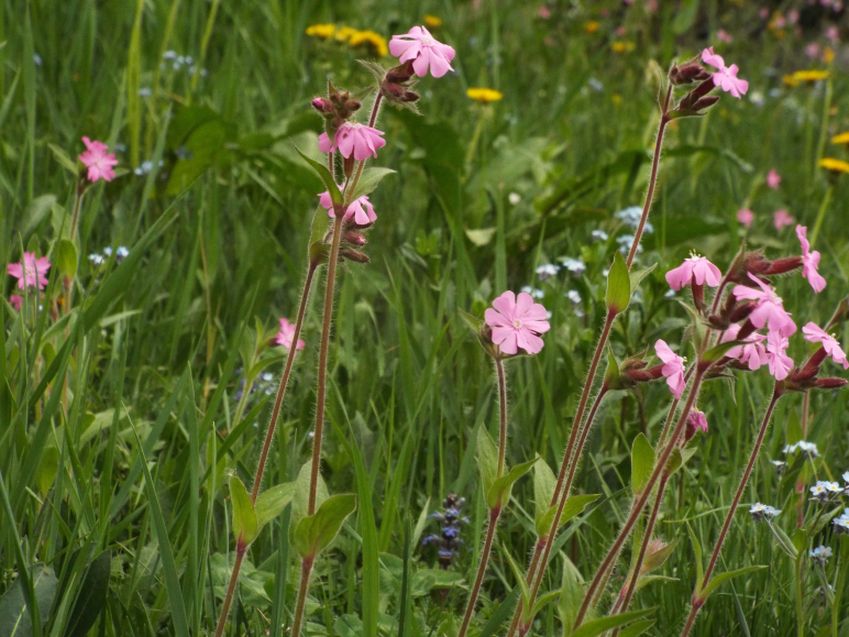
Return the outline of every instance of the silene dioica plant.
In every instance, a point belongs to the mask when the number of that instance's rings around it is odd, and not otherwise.
[[[670,66],[658,98],[659,121],[644,204],[627,255],[616,254],[608,271],[604,318],[556,473],[541,457],[508,467],[508,365],[514,359],[538,354],[551,327],[549,313],[526,292],[505,291],[495,298],[481,320],[471,319],[479,341],[494,365],[499,418],[497,441],[479,427],[474,440],[488,517],[481,551],[457,633],[461,637],[474,631],[478,602],[501,520],[507,513],[513,486],[526,473],[533,472],[535,542],[525,572],[518,577],[514,614],[502,627],[509,637],[529,634],[540,609],[554,597],[542,589],[559,531],[599,496],[572,492],[590,433],[603,404],[644,382],[664,381],[670,392],[662,428],[654,443],[641,433],[632,445],[632,501],[624,523],[590,579],[553,594],[567,599],[562,614],[565,631],[586,636],[618,631],[652,611],[629,609],[644,577],[663,564],[673,546],[655,538],[654,531],[671,477],[698,451],[697,435],[708,430],[708,414],[699,407],[700,391],[706,382],[765,368],[775,382],[730,504],[719,532],[706,562],[694,536],[697,578],[680,634],[689,635],[710,595],[725,582],[759,567],[745,567],[717,574],[718,561],[778,402],[790,394],[801,393],[806,411],[809,391],[841,389],[848,381],[827,374],[829,360],[847,370],[848,358],[831,331],[849,315],[845,302],[825,325],[792,318],[775,286],[780,276],[798,270],[817,294],[827,285],[818,271],[821,254],[811,247],[805,226],[796,226],[800,253],[774,258],[743,248],[722,270],[705,256],[693,255],[665,274],[672,291],[686,294],[692,349],[685,358],[661,338],[654,343],[655,361],[644,351],[618,361],[608,343],[615,323],[627,311],[633,292],[649,271],[632,267],[652,208],[665,132],[671,121],[701,116],[720,99],[720,91],[739,99],[749,89],[736,68],[708,47],[698,58]],[[378,218],[369,196],[391,170],[366,166],[388,142],[377,125],[383,104],[416,110],[415,81],[428,75],[439,78],[452,71],[455,49],[434,39],[424,26],[392,38],[388,48],[399,64],[388,69],[366,62],[377,83],[367,116],[360,122],[361,101],[329,83],[327,93],[310,103],[326,122],[317,146],[327,159],[322,164],[300,153],[324,183],[312,225],[303,287],[294,322],[282,318],[276,342],[288,350],[250,488],[234,474],[229,479],[236,556],[214,631],[217,637],[225,633],[245,556],[265,525],[290,505],[290,538],[300,560],[300,576],[288,635],[302,635],[315,562],[358,506],[354,494],[330,494],[320,475],[336,283],[341,261],[368,264],[366,233]],[[31,322],[42,304],[56,320],[72,309],[77,257],[77,228],[84,196],[93,183],[114,179],[117,160],[104,143],[83,137],[86,150],[78,157],[86,170],[77,180],[72,216],[53,252],[54,261],[30,251],[6,268],[17,284],[9,304]],[[263,488],[263,477],[297,355],[305,346],[301,334],[316,276],[323,267],[324,275],[311,454],[293,482]],[[466,525],[461,498],[451,495],[445,502],[441,536],[427,536],[440,546],[440,562],[448,565],[456,554],[460,525]],[[632,556],[620,589],[608,595],[612,574],[629,539]],[[825,480],[810,488],[812,498],[823,503],[848,488]],[[787,354],[791,339],[800,336],[812,345],[806,360],[795,361]],[[797,559],[802,551],[781,530],[771,526],[781,545]],[[749,512],[768,523],[778,510],[757,503]],[[48,294],[48,274],[55,265],[62,276],[58,294]],[[832,553],[828,546],[812,549],[808,556],[821,567]],[[831,521],[837,532],[849,532],[849,510]],[[89,257],[121,259],[129,254],[121,250]]]

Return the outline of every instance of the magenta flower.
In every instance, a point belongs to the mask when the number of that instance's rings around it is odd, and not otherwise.
[[[821,344],[825,352],[831,357],[833,361],[843,366],[844,369],[849,369],[849,361],[845,352],[835,337],[829,334],[813,322],[809,322],[803,326],[802,330],[805,340]]]
[[[777,332],[769,332],[766,341],[766,354],[767,364],[771,375],[778,381],[784,380],[788,376],[794,365],[793,360],[785,353],[789,344],[789,339],[781,335]]]
[[[785,227],[793,224],[795,221],[794,217],[785,209],[779,209],[774,212],[773,217],[773,223],[776,231],[781,231]]]
[[[713,47],[703,49],[701,56],[701,61],[718,69],[718,71],[712,74],[712,78],[714,85],[738,99],[748,92],[748,81],[738,78],[737,76],[739,69],[735,63],[730,66],[726,66],[723,58],[714,52]]]
[[[684,358],[674,353],[665,341],[658,339],[655,344],[655,352],[659,359],[663,362],[662,373],[666,380],[668,386],[673,395],[676,399],[680,399],[682,395],[686,385],[684,377]]]
[[[354,157],[358,162],[377,155],[377,150],[383,147],[386,142],[382,137],[385,133],[375,128],[357,123],[345,122],[337,130],[331,143],[327,133],[322,133],[318,139],[319,149],[325,153],[337,151],[345,158]]]
[[[9,298],[9,302],[16,311],[20,311],[23,303],[23,299],[20,295],[12,294]]]
[[[732,293],[736,299],[747,299],[757,301],[757,305],[748,318],[756,328],[766,327],[771,332],[778,332],[781,336],[788,337],[794,333],[797,328],[790,315],[783,307],[783,301],[775,292],[772,287],[753,275],[749,274],[750,279],[756,283],[760,289],[742,285],[735,286]]]
[[[367,226],[372,224],[376,221],[377,216],[371,203],[367,195],[362,195],[349,204],[343,217],[345,221],[351,221],[358,226]],[[325,191],[319,194],[319,204],[326,209],[330,218],[335,218],[335,213],[333,209],[332,200],[328,191]]]
[[[35,253],[29,252],[25,252],[22,261],[18,263],[11,263],[7,265],[7,270],[8,274],[18,279],[17,286],[18,289],[24,289],[30,287],[36,287],[42,291],[47,285],[47,274],[51,267],[51,263],[48,257],[36,258]]]
[[[672,289],[677,291],[692,283],[702,286],[706,284],[711,287],[716,287],[720,284],[721,278],[721,273],[719,269],[704,256],[693,255],[688,258],[679,266],[667,272],[665,276],[666,280]]]
[[[741,208],[737,213],[736,217],[738,222],[746,228],[748,228],[751,226],[754,219],[754,214],[752,210],[747,208]]]
[[[88,168],[87,177],[89,181],[95,182],[101,179],[105,181],[110,181],[116,176],[113,167],[119,163],[114,154],[108,152],[108,146],[100,141],[92,141],[87,136],[83,136],[82,140],[87,149],[79,155],[79,160]]]
[[[393,36],[389,43],[389,50],[392,55],[397,57],[402,64],[412,61],[413,70],[418,77],[424,77],[429,70],[433,77],[440,78],[453,69],[450,64],[455,56],[454,48],[436,40],[424,26],[413,26],[407,34]]]
[[[759,333],[753,333],[741,344],[731,348],[726,352],[726,356],[738,360],[741,364],[745,365],[752,371],[758,369],[766,363],[767,358],[764,343],[766,336]],[[732,324],[724,331],[721,341],[723,343],[736,340],[741,327],[739,324]]]
[[[820,252],[816,250],[811,251],[809,242],[806,234],[808,229],[804,226],[796,225],[796,235],[800,242],[802,250],[802,274],[808,281],[815,292],[819,294],[826,286],[826,281],[824,277],[818,273],[818,267],[821,256]]]
[[[709,426],[704,412],[696,408],[693,408],[688,415],[686,424],[687,428],[687,437],[688,439],[700,431],[706,434],[709,430]]]
[[[779,173],[774,169],[770,169],[766,177],[766,183],[769,188],[775,190],[779,188],[781,181],[781,177]]]
[[[291,349],[294,337],[295,329],[295,325],[289,322],[287,318],[279,318],[279,330],[274,339],[275,344],[282,346],[288,350]],[[303,350],[305,346],[303,339],[298,339],[296,346],[296,350]]]
[[[529,293],[521,292],[517,295],[508,289],[494,300],[491,307],[485,310],[485,321],[491,330],[492,341],[498,348],[501,353],[509,356],[516,355],[520,349],[529,354],[537,354],[543,347],[543,340],[538,336],[550,330],[547,312],[543,305],[535,302]]]

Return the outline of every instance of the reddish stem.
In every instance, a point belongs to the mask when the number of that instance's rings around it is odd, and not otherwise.
[[[487,567],[495,536],[497,526],[501,511],[500,507],[495,507],[490,509],[489,522],[476,575],[475,581],[468,600],[458,637],[464,637],[468,631]]]

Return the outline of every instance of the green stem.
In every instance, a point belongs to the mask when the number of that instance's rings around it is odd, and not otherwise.
[[[497,476],[502,476],[505,468],[508,431],[507,422],[507,394],[506,377],[502,358],[496,358],[495,363],[497,379],[499,402],[499,438],[498,453]]]

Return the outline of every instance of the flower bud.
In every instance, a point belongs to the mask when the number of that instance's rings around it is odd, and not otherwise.
[[[344,248],[340,250],[340,256],[351,261],[359,263],[367,263],[371,260],[365,253],[355,250],[351,248]]]
[[[348,230],[343,237],[344,241],[349,244],[361,247],[366,245],[367,241],[365,237],[362,233],[352,230]]]
[[[673,65],[669,73],[669,80],[674,85],[681,85],[688,84],[695,81],[703,81],[710,76],[700,64],[694,62],[690,62],[680,66]]]
[[[388,70],[385,76],[384,81],[388,83],[404,83],[410,80],[414,74],[414,70],[412,65],[412,61],[410,61]]]
[[[706,109],[718,102],[720,98],[719,96],[713,96],[709,95],[698,100],[693,104],[692,109],[693,111],[698,112]]]
[[[768,275],[783,274],[799,268],[802,266],[802,261],[801,257],[786,257],[769,262],[769,266],[763,274]]]
[[[845,387],[849,383],[846,379],[835,377],[826,377],[824,378],[820,378],[816,380],[815,385],[817,388],[826,389],[837,389]]]
[[[747,318],[753,312],[757,305],[754,301],[748,301],[743,303],[737,304],[733,307],[728,316],[729,323],[735,323]],[[738,340],[741,338],[739,335]]]
[[[323,97],[315,97],[311,102],[311,106],[317,111],[323,115],[332,115],[334,110],[333,104],[330,101]]]

